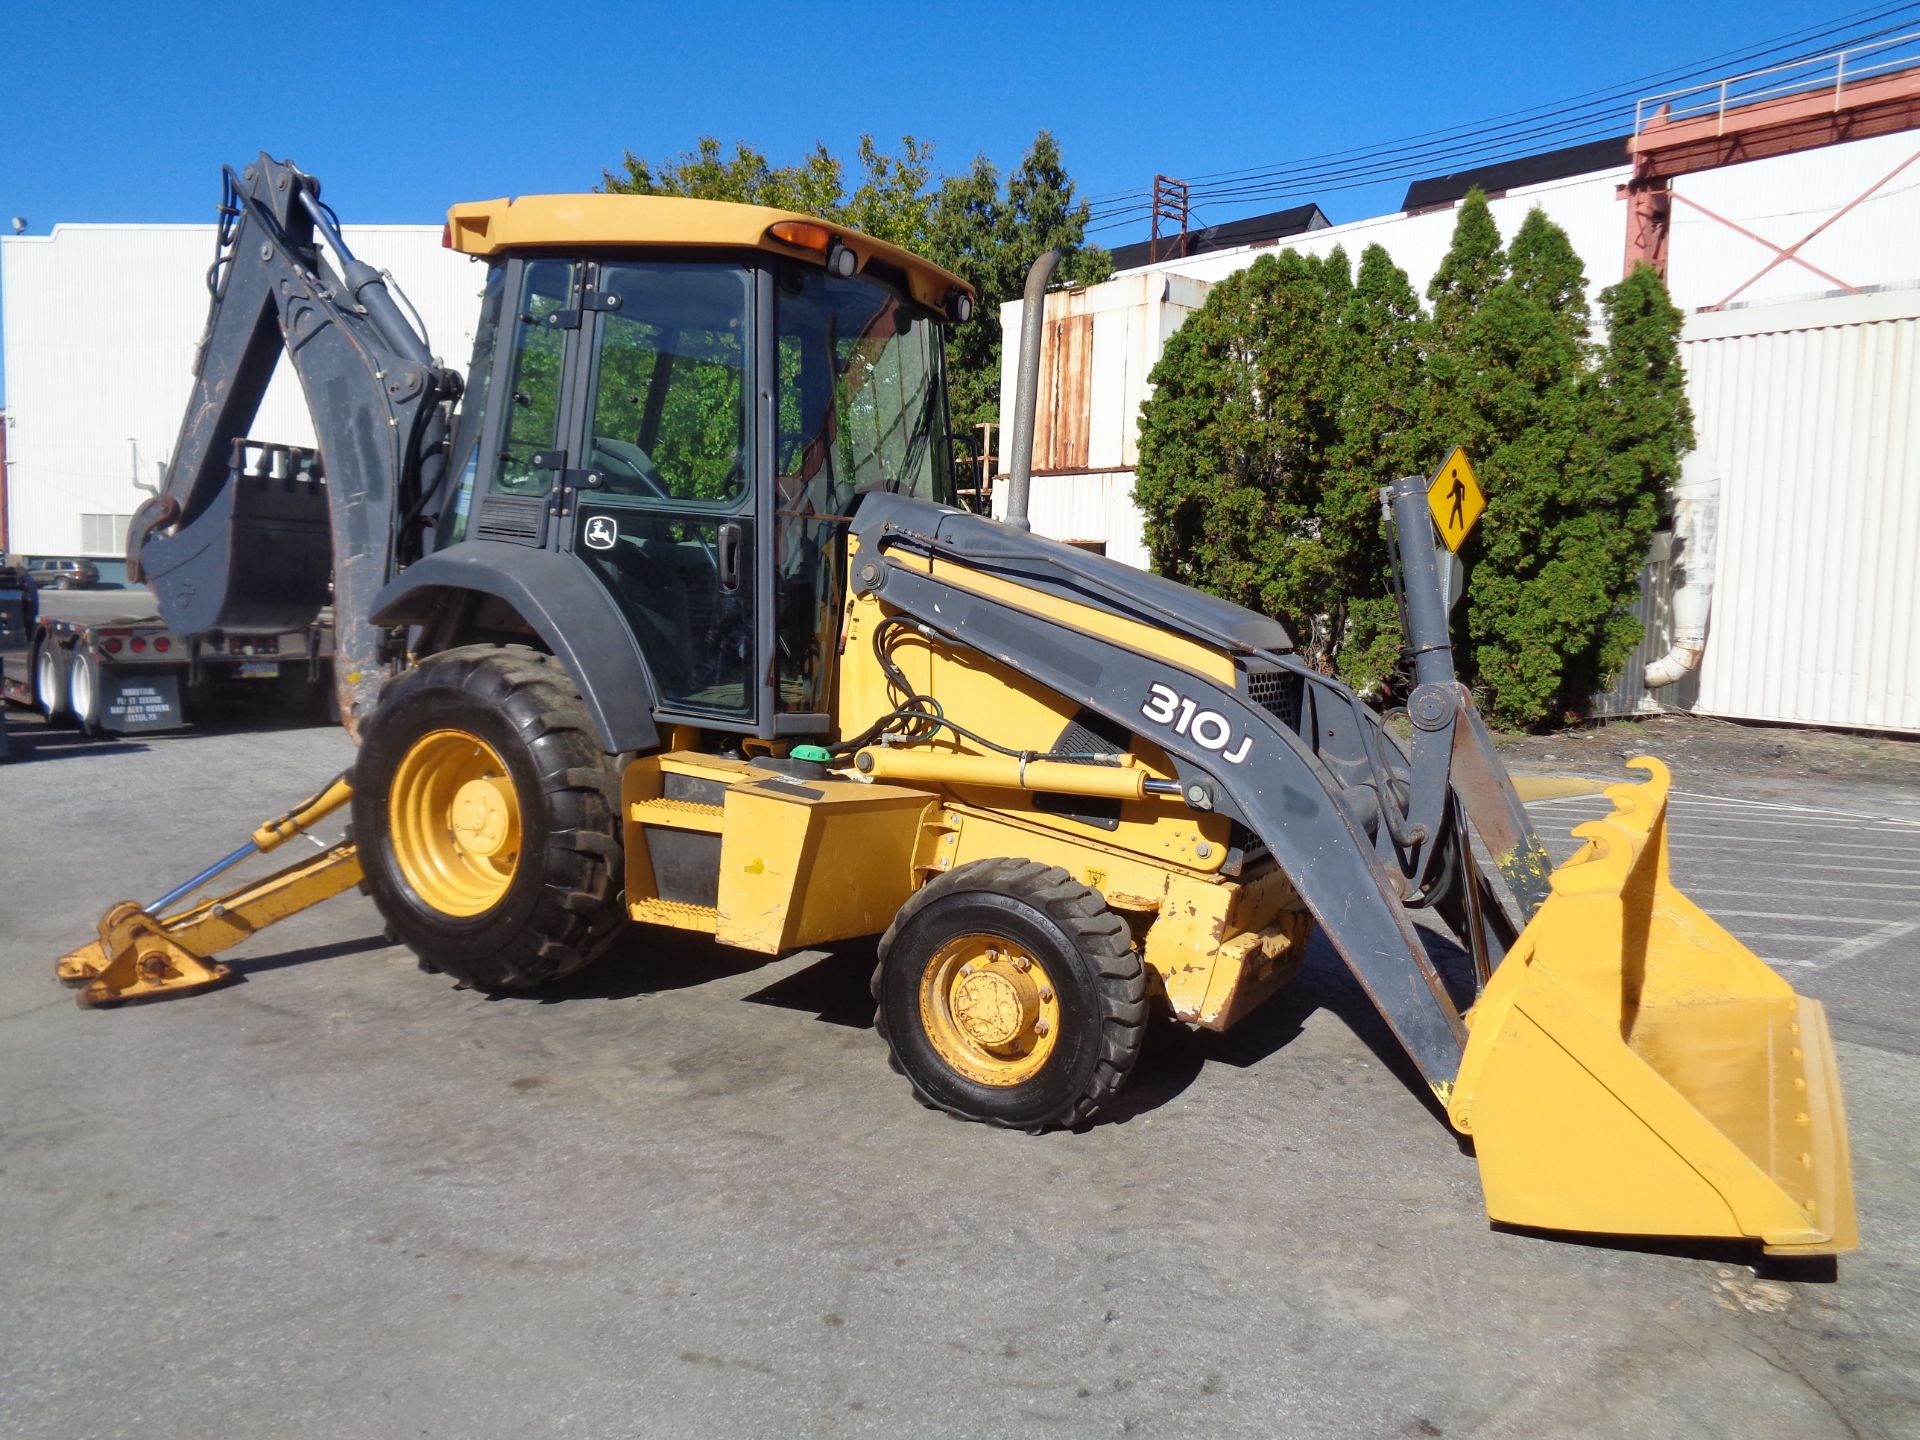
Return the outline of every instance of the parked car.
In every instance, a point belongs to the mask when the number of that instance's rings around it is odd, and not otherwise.
[[[91,588],[101,583],[99,569],[93,561],[86,559],[45,559],[29,562],[28,573],[33,582],[43,588],[58,589]]]

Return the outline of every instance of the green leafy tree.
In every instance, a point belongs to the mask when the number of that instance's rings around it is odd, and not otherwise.
[[[1111,274],[1110,256],[1085,242],[1090,210],[1076,195],[1056,140],[1042,130],[1006,182],[983,155],[957,175],[937,176],[932,145],[904,135],[897,152],[883,149],[870,134],[862,134],[851,167],[817,143],[797,164],[774,165],[764,153],[741,142],[728,152],[716,137],[700,136],[694,149],[657,164],[627,151],[619,167],[603,171],[602,188],[613,193],[674,195],[773,206],[818,216],[923,255],[966,279],[976,290],[975,318],[951,331],[948,348],[953,424],[962,431],[998,418],[1001,353],[1000,303],[1020,296],[1029,266],[1046,248],[1059,245],[1065,256],[1059,276],[1072,284],[1090,284]]]
[[[1471,543],[1464,666],[1495,720],[1528,728],[1578,713],[1632,651],[1641,631],[1629,608],[1665,486],[1692,440],[1679,387],[1678,319],[1651,273],[1619,300],[1624,330],[1601,352],[1593,345],[1584,271],[1564,232],[1537,209],[1529,214],[1505,252],[1505,277],[1490,286],[1486,226],[1463,205],[1453,251],[1442,269],[1456,284],[1435,283],[1435,351],[1430,373],[1444,442],[1467,444],[1488,495],[1488,509]]]
[[[1107,278],[1113,270],[1109,253],[1085,242],[1090,208],[1076,197],[1057,143],[1049,132],[1041,131],[1003,187],[998,172],[984,156],[978,156],[966,171],[943,180],[930,213],[926,255],[971,283],[976,291],[976,318],[952,334],[950,353],[953,421],[963,431],[998,419],[1003,341],[999,306],[1022,295],[1029,268],[1046,249],[1059,247],[1064,255],[1054,283],[1091,284]]]
[[[1678,346],[1683,318],[1658,274],[1644,263],[1599,296],[1608,338],[1593,380],[1602,417],[1600,436],[1605,456],[1607,490],[1617,519],[1610,556],[1613,588],[1619,595],[1631,592],[1652,534],[1659,524],[1684,457],[1697,443]],[[1609,615],[1594,664],[1601,677],[1612,677],[1629,658],[1641,639],[1641,625],[1622,609]]]
[[[1507,276],[1507,259],[1484,192],[1476,187],[1468,192],[1457,211],[1454,237],[1428,288],[1427,297],[1433,304],[1432,320],[1440,341],[1450,341]]]
[[[818,142],[801,162],[784,166],[773,165],[765,154],[741,142],[727,155],[717,137],[701,136],[693,149],[658,165],[627,151],[618,170],[603,170],[602,188],[609,193],[680,196],[770,206],[838,219],[845,200],[843,166]]]
[[[1653,272],[1641,270],[1601,295],[1607,342],[1595,345],[1584,271],[1564,232],[1535,210],[1505,248],[1481,194],[1462,203],[1452,245],[1429,288],[1429,316],[1383,250],[1370,248],[1352,282],[1340,253],[1316,262],[1286,251],[1222,282],[1169,343],[1152,377],[1156,389],[1142,413],[1136,491],[1156,569],[1288,621],[1309,660],[1364,688],[1393,673],[1402,658],[1377,489],[1397,476],[1429,472],[1455,443],[1468,448],[1488,496],[1488,510],[1466,550],[1471,576],[1455,646],[1460,670],[1497,721],[1531,727],[1579,709],[1629,655],[1640,634],[1628,607],[1663,496],[1693,439],[1678,351],[1679,317]]]
[[[1347,345],[1339,408],[1340,439],[1333,450],[1326,492],[1320,507],[1325,524],[1325,543],[1335,558],[1329,588],[1338,674],[1357,688],[1368,690],[1400,669],[1403,647],[1398,611],[1391,594],[1388,535],[1379,502],[1379,489],[1394,478],[1431,470],[1438,444],[1432,434],[1431,403],[1424,375],[1425,317],[1407,276],[1377,243],[1364,250],[1355,284],[1340,321]]]
[[[1142,413],[1135,498],[1145,514],[1147,545],[1160,572],[1286,620],[1315,663],[1329,669],[1341,619],[1327,603],[1351,546],[1327,521],[1328,511],[1349,501],[1329,480],[1339,442],[1348,346],[1340,323],[1353,291],[1347,259],[1338,249],[1323,260],[1289,251],[1266,257],[1214,287],[1205,304],[1174,334],[1152,376],[1156,391]]]

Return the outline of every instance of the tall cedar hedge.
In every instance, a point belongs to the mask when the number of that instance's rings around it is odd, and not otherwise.
[[[1223,281],[1169,343],[1151,378],[1156,389],[1142,412],[1136,496],[1157,570],[1286,620],[1310,663],[1366,688],[1397,672],[1402,649],[1377,490],[1396,476],[1432,471],[1455,443],[1468,448],[1489,503],[1466,552],[1470,581],[1455,620],[1459,667],[1495,719],[1533,727],[1577,712],[1631,654],[1641,631],[1628,606],[1664,496],[1694,438],[1678,353],[1680,317],[1655,273],[1643,267],[1599,296],[1606,340],[1595,342],[1582,267],[1565,234],[1536,208],[1504,249],[1482,193],[1461,204],[1452,244],[1428,291],[1428,312],[1381,247],[1368,247],[1355,274],[1340,249],[1321,260],[1283,251]]]

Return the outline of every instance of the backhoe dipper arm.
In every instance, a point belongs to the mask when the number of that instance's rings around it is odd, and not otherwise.
[[[135,514],[128,535],[129,574],[150,583],[168,627],[188,637],[217,629],[285,630],[310,623],[330,597],[334,612],[336,688],[343,721],[351,732],[376,699],[382,676],[384,632],[368,623],[371,599],[392,575],[423,553],[442,497],[449,408],[460,392],[460,375],[438,365],[379,273],[349,252],[315,179],[263,153],[240,177],[227,168],[207,325],[195,357],[192,392],[163,491]],[[245,441],[282,350],[290,358],[308,403],[324,472],[247,466]],[[316,231],[340,267],[337,273],[316,243]]]

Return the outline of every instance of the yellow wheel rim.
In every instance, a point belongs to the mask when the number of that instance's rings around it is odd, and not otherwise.
[[[395,859],[405,880],[422,901],[438,911],[455,916],[478,915],[502,900],[516,871],[521,841],[521,811],[509,771],[499,753],[481,738],[460,729],[441,729],[423,735],[406,751],[395,771],[389,798],[390,832]]]
[[[1052,977],[1030,953],[1000,936],[969,933],[947,941],[932,954],[923,970],[918,994],[922,1026],[939,1056],[954,1072],[979,1083],[999,1087],[1017,1086],[1039,1073],[1051,1056],[1059,1037],[1060,1007]]]

